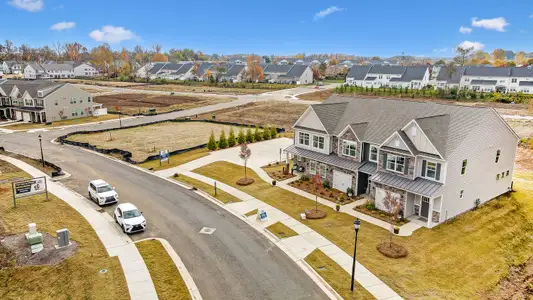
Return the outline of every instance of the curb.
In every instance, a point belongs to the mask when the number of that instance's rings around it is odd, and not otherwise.
[[[166,239],[158,238],[147,238],[140,240],[134,242],[136,243],[149,240],[158,240],[163,246],[171,258],[174,262],[188,289],[192,299],[195,300],[203,300],[203,299],[193,279],[180,257]]]

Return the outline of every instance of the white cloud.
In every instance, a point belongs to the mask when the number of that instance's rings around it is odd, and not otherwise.
[[[116,27],[111,25],[103,26],[101,30],[95,30],[90,33],[89,36],[96,41],[100,42],[115,43],[119,43],[123,41],[133,39],[138,37],[131,31],[127,30],[123,27]]]
[[[439,48],[437,49],[433,49],[433,52],[436,53],[444,53],[448,52],[448,48]]]
[[[62,30],[74,28],[76,25],[76,23],[74,22],[60,22],[55,24],[50,27],[51,30],[62,31]]]
[[[490,30],[495,30],[501,32],[506,32],[505,27],[509,25],[509,24],[505,19],[504,17],[500,17],[491,19],[479,19],[475,16],[472,20],[472,25],[473,27],[477,27],[484,28]]]
[[[36,12],[41,10],[44,6],[44,0],[13,0],[7,3],[19,9],[21,9],[26,10],[30,12]]]
[[[318,20],[324,18],[329,15],[336,12],[340,12],[344,10],[344,8],[340,8],[336,6],[331,6],[315,14],[314,19],[314,20]]]
[[[464,34],[468,34],[472,32],[472,28],[462,26],[459,28],[459,32],[463,33]]]
[[[474,51],[481,50],[485,47],[485,45],[479,42],[465,41],[461,43],[457,46],[460,47],[465,48],[469,48],[473,47]]]

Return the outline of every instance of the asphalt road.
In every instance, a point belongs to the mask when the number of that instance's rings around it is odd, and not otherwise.
[[[181,257],[196,283],[204,299],[328,299],[322,290],[282,251],[248,225],[202,197],[165,180],[79,148],[52,144],[51,140],[67,132],[87,129],[87,126],[32,133],[21,132],[9,134],[0,134],[0,145],[9,150],[36,157],[40,156],[37,135],[42,134],[45,159],[57,164],[73,176],[63,182],[70,188],[83,195],[87,195],[87,185],[90,180],[101,178],[115,186],[120,196],[122,202],[133,202],[144,214],[148,221],[149,228],[147,232],[131,236],[134,240],[154,236],[166,238]],[[174,113],[160,116],[147,117],[125,120],[123,125],[138,124],[164,118],[176,117]],[[211,236],[198,233],[204,226],[217,229]],[[182,116],[208,111],[209,107],[178,113]],[[97,125],[91,125],[90,128],[116,127],[118,123],[104,123]],[[112,207],[105,207],[108,212],[112,211]]]

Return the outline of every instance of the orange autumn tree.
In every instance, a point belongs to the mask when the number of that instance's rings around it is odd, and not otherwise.
[[[264,79],[263,70],[260,64],[261,60],[261,58],[257,55],[252,55],[254,54],[247,56],[247,62],[246,77],[251,81],[256,81]]]

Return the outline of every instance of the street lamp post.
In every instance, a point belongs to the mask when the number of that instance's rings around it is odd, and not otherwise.
[[[42,137],[40,133],[38,137],[39,140],[41,155],[42,166],[44,169],[45,165],[44,156],[43,152],[42,143]]]
[[[360,221],[358,218],[354,221],[355,237],[355,241],[353,259],[352,273],[351,284],[351,291],[355,290],[354,289],[354,277],[356,262],[356,253],[357,245],[358,233],[360,226]]]

